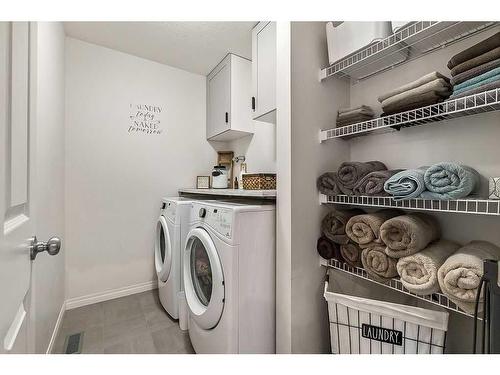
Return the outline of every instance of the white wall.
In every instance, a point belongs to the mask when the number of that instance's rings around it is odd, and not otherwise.
[[[36,151],[36,198],[35,217],[37,217],[36,234],[39,240],[46,241],[53,236],[62,238],[62,247],[58,256],[50,256],[46,253],[38,255],[33,265],[33,276],[35,316],[35,353],[45,353],[65,297],[65,257],[68,249],[65,233],[64,206],[64,104],[65,38],[62,24],[57,22],[38,22],[37,27],[37,84]]]
[[[186,186],[194,186],[196,175],[206,175],[216,161],[216,153],[205,139],[205,77],[73,39],[66,38],[66,71],[66,210],[67,232],[67,295],[70,299],[154,281],[153,257],[154,229],[159,211],[161,196],[177,196],[177,189]],[[160,135],[128,134],[130,104],[149,104],[162,107]]]

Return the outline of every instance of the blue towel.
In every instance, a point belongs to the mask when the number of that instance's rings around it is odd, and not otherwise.
[[[420,167],[422,168],[405,170],[395,174],[386,181],[384,185],[384,190],[393,196],[395,200],[418,198],[425,189],[424,174],[428,167]]]
[[[500,74],[496,74],[496,75],[490,77],[474,84],[468,85],[459,89],[458,90],[454,88],[453,95],[457,95],[463,92],[473,89],[500,80]]]
[[[431,166],[426,171],[424,175],[424,180],[427,191],[422,192],[421,197],[427,199],[445,200],[465,198],[472,193],[476,192],[479,187],[480,174],[477,171],[470,167],[451,162],[442,162]]]
[[[496,75],[500,74],[500,67],[497,67],[477,76],[463,82],[454,86],[453,89],[456,90],[460,90],[466,87],[479,83],[484,80],[488,79]]]

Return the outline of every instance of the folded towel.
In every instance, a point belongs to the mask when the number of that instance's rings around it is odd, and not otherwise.
[[[405,92],[421,86],[429,82],[433,81],[437,79],[442,79],[448,81],[449,79],[445,76],[438,72],[434,71],[425,75],[421,77],[416,80],[394,89],[385,94],[378,96],[378,100],[381,104],[385,100],[391,97]]]
[[[372,172],[361,178],[353,189],[354,195],[367,196],[386,196],[389,194],[384,191],[384,185],[387,180],[395,174],[402,171],[400,168],[396,170],[390,170],[376,171]]]
[[[421,251],[413,255],[401,258],[397,261],[397,271],[401,279],[403,286],[411,292],[420,295],[427,295],[441,291],[440,290],[438,279],[438,271],[447,258],[457,251],[460,246],[453,242],[445,240],[441,240],[432,243]]]
[[[425,189],[424,174],[427,168],[428,167],[422,167],[418,169],[411,169],[402,171],[390,177],[384,184],[384,190],[391,195],[397,200],[402,199],[412,199],[420,196]]]
[[[341,108],[338,110],[338,114],[341,115],[343,115],[353,111],[357,111],[359,110],[369,114],[374,114],[372,108],[366,105],[362,105],[358,107],[346,108]]]
[[[471,90],[485,85],[494,82],[500,81],[500,73],[495,75],[481,81],[477,82],[473,84],[466,85],[459,89],[458,88],[453,90],[453,95],[458,95],[462,93],[463,92]]]
[[[495,48],[500,46],[500,32],[497,33],[484,40],[457,54],[452,57],[451,58],[446,66],[450,69],[468,60],[472,59],[485,53]]]
[[[336,124],[337,128],[338,127],[346,126],[352,124],[371,120],[375,116],[361,115],[355,115],[357,116],[352,116],[348,118],[344,119],[337,119]]]
[[[432,81],[426,83],[417,87],[392,96],[386,99],[381,102],[382,108],[385,113],[385,107],[392,105],[404,103],[415,98],[419,98],[420,96],[429,92],[442,93],[447,93],[451,90],[451,86],[445,79],[439,78]]]
[[[480,175],[477,171],[470,167],[451,162],[442,162],[431,166],[426,171],[424,175],[424,179],[427,191],[422,192],[421,197],[428,199],[442,200],[459,199],[463,198],[472,193],[476,193],[479,188]]]
[[[324,236],[321,236],[317,241],[317,251],[321,257],[328,260],[331,259],[336,259],[342,261],[344,261],[343,260],[337,245]]]
[[[338,181],[336,172],[327,172],[318,177],[317,182],[317,187],[319,191],[323,194],[332,196],[341,194],[337,181]]]
[[[471,79],[498,67],[500,67],[500,58],[499,58],[470,69],[459,74],[451,78],[450,84],[454,86]]]
[[[387,245],[386,254],[394,258],[400,258],[412,255],[427,247],[429,243],[440,238],[440,229],[439,224],[436,219],[432,216],[420,213],[412,213],[406,215],[398,216],[385,221],[380,228],[380,236],[383,242]]]
[[[484,81],[486,81],[491,78],[499,75],[500,73],[500,67],[497,67],[477,76],[458,84],[453,87],[453,91],[455,92],[464,88],[469,88],[478,87],[473,85],[481,84]],[[483,83],[487,83],[489,82],[485,82]]]
[[[438,269],[438,279],[441,290],[447,296],[462,309],[469,313],[473,313],[480,280],[483,275],[483,261],[486,259],[500,260],[500,248],[486,241],[473,241],[457,250],[454,254],[447,258],[443,265]],[[480,303],[479,310],[482,310],[482,303]]]
[[[340,244],[345,244],[349,242],[349,239],[345,231],[345,227],[350,218],[356,215],[365,214],[361,209],[350,209],[348,210],[334,210],[328,213],[323,219],[321,224],[321,228],[323,235],[333,242]]]
[[[386,115],[403,112],[439,103],[448,98],[451,93],[451,87],[450,90],[441,92],[435,91],[431,91],[424,93],[420,95],[409,97],[396,103],[384,106],[383,110]]]
[[[494,60],[500,58],[500,46],[492,50],[472,59],[466,61],[454,67],[450,72],[451,76],[455,76],[459,74],[481,65]]]
[[[340,245],[340,250],[342,257],[346,263],[354,267],[362,267],[361,256],[362,249],[355,243],[350,240],[348,243]]]
[[[376,280],[384,283],[389,282],[391,278],[397,276],[397,270],[396,268],[397,260],[390,257],[385,253],[385,246],[381,245],[374,245],[364,249],[361,254],[361,258],[363,266],[367,273]]]
[[[378,161],[370,161],[368,162],[346,162],[342,163],[337,173],[338,183],[338,187],[344,194],[349,195],[354,195],[352,190],[359,180],[369,173],[375,171],[383,170],[387,170],[386,166],[382,162]]]
[[[497,89],[500,88],[500,80],[498,80],[493,82],[482,85],[473,89],[471,89],[464,91],[459,94],[454,94],[448,98],[450,100],[462,98],[466,96],[478,94],[491,90]]]
[[[383,210],[373,213],[358,215],[354,216],[347,222],[345,230],[348,237],[362,248],[365,248],[370,246],[383,244],[380,238],[380,227],[385,221],[393,217],[401,215],[401,211],[389,209],[390,210]]]

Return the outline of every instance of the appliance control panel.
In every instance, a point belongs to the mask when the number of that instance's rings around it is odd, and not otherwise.
[[[233,214],[232,210],[223,208],[215,208],[208,206],[204,206],[199,208],[198,215],[200,219],[219,233],[228,238],[232,238],[232,228]]]

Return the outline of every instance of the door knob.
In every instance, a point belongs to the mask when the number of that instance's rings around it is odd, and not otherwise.
[[[42,252],[47,251],[48,254],[52,255],[56,255],[59,253],[61,245],[61,241],[59,237],[54,237],[50,238],[47,242],[38,241],[35,235],[31,240],[30,252],[30,256],[31,260],[35,259],[38,253]]]

